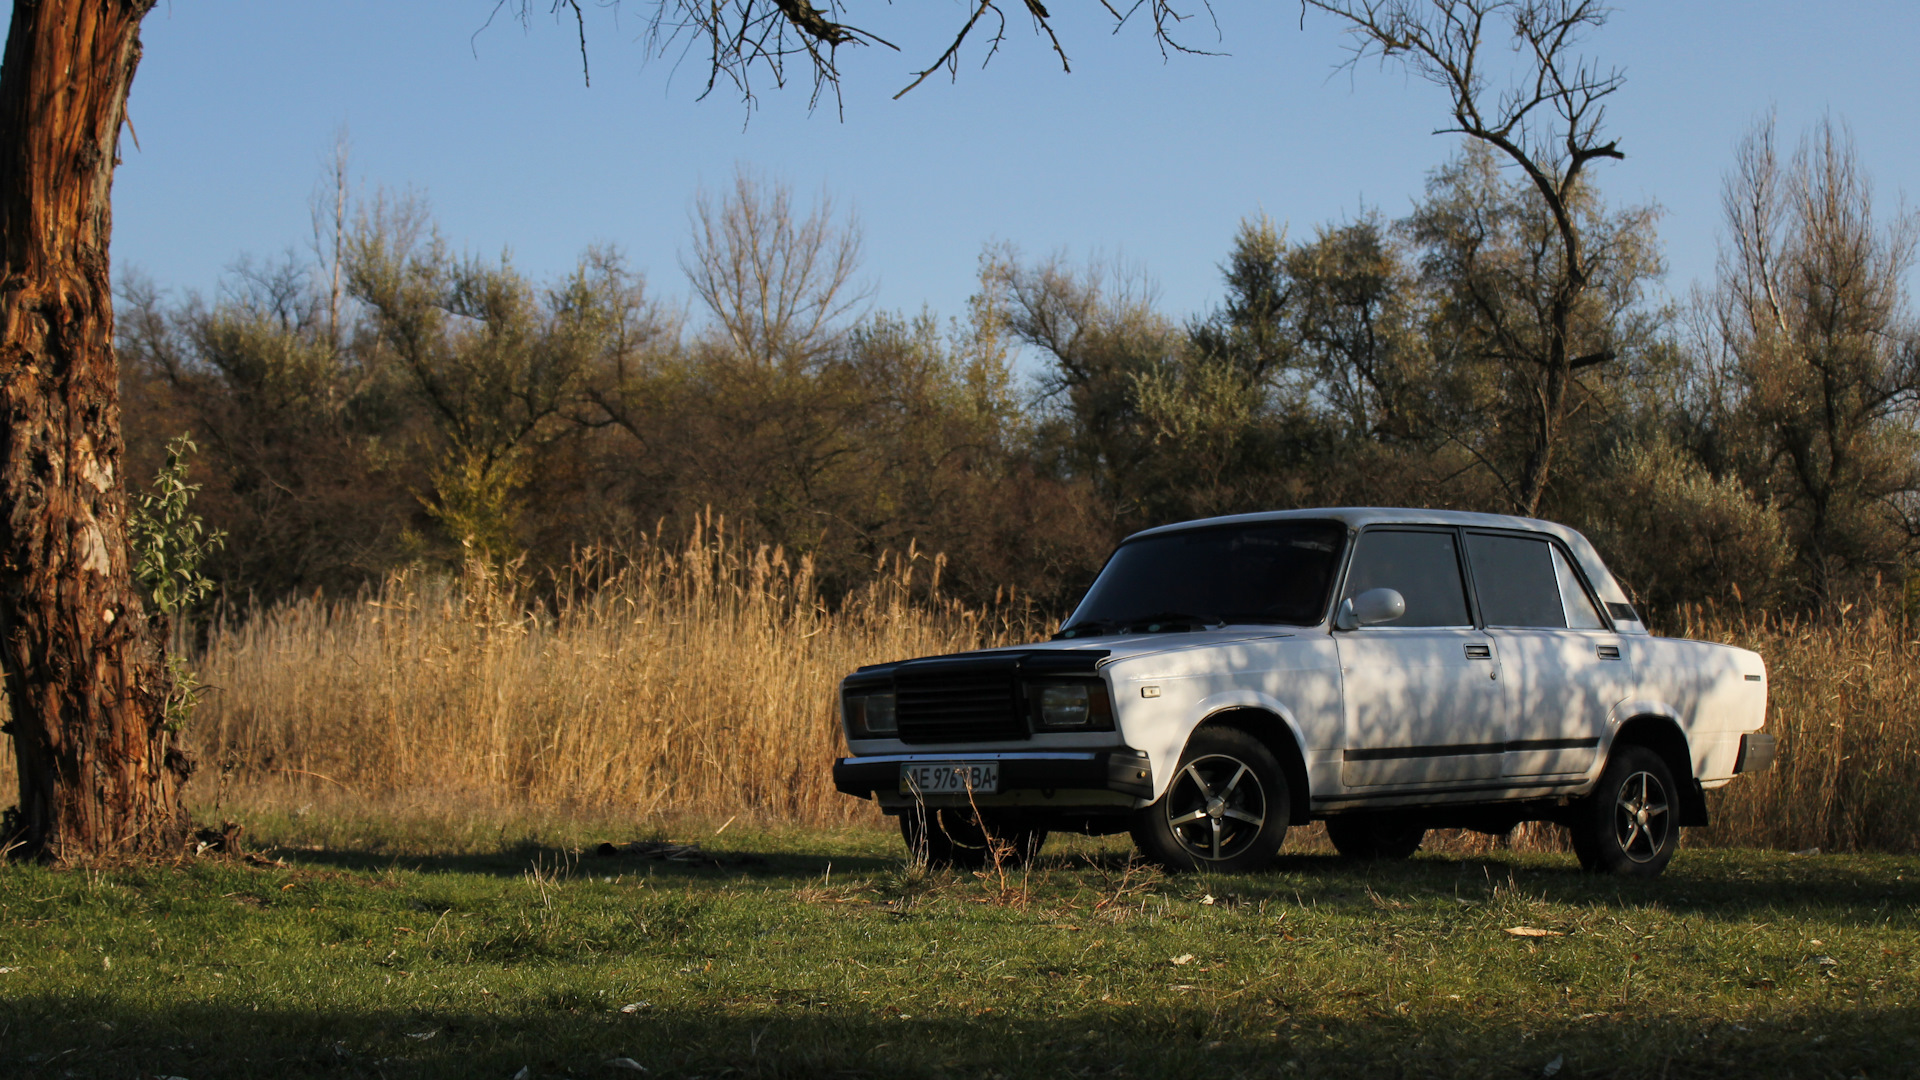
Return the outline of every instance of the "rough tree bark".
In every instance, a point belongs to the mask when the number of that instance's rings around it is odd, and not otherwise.
[[[179,791],[192,765],[165,727],[167,678],[157,638],[129,572],[109,267],[110,191],[127,94],[140,56],[139,25],[155,0],[16,0],[0,73],[0,648],[19,778],[19,802],[0,839],[57,860],[178,851],[188,822]]]

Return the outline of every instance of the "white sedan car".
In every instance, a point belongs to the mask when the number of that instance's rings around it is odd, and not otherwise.
[[[840,690],[849,755],[833,765],[836,787],[900,817],[907,844],[935,862],[978,862],[994,854],[1029,856],[1051,831],[1130,832],[1143,853],[1169,867],[1253,871],[1272,861],[1290,825],[1322,819],[1336,848],[1356,859],[1411,856],[1429,828],[1470,828],[1499,834],[1528,819],[1566,824],[1582,866],[1597,871],[1652,877],[1673,857],[1680,827],[1707,824],[1704,790],[1771,763],[1774,739],[1763,732],[1767,668],[1750,650],[1650,635],[1590,544],[1575,530],[1540,520],[1467,513],[1366,508],[1254,514],[1194,521],[1140,532],[1120,544],[1078,608],[1050,642],[874,665],[847,676]]]

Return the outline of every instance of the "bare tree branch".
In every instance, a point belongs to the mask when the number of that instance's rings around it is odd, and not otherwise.
[[[1448,93],[1452,123],[1435,133],[1458,133],[1490,146],[1522,172],[1539,195],[1558,235],[1557,259],[1544,250],[1535,251],[1534,277],[1549,284],[1539,322],[1547,330],[1541,346],[1517,358],[1537,367],[1543,375],[1530,391],[1536,408],[1528,463],[1513,492],[1517,510],[1531,514],[1537,507],[1570,406],[1568,393],[1575,372],[1614,360],[1612,348],[1588,349],[1573,355],[1572,316],[1595,277],[1597,266],[1581,219],[1585,168],[1595,160],[1624,158],[1615,141],[1601,139],[1606,99],[1625,83],[1619,68],[1602,69],[1576,52],[1586,34],[1604,25],[1610,12],[1597,0],[1302,0],[1302,10],[1321,10],[1344,22],[1354,41],[1342,68],[1351,69],[1367,58],[1397,62]],[[1520,67],[1504,88],[1494,89],[1483,62],[1488,33],[1504,26]]]
[[[876,44],[897,52],[900,48],[871,30],[847,21],[843,14],[851,0],[829,0],[823,8],[808,0],[647,0],[650,8],[644,40],[648,54],[665,59],[704,46],[708,71],[701,98],[725,83],[751,108],[756,104],[759,82],[770,78],[777,89],[787,85],[791,63],[812,77],[811,108],[829,91],[840,104],[840,48]],[[897,100],[943,69],[956,78],[962,49],[984,24],[992,29],[982,67],[996,56],[1006,37],[1007,19],[1001,0],[967,0],[955,34],[931,64],[914,72],[909,83],[894,96]],[[1121,10],[1110,0],[1098,0],[1119,32],[1144,9],[1163,58],[1173,53],[1213,55],[1178,38],[1175,32],[1193,16],[1180,0],[1138,0]],[[1039,36],[1043,36],[1067,73],[1072,62],[1052,24],[1053,16],[1043,0],[1019,0]],[[580,0],[544,0],[556,20],[571,16],[576,26],[584,79],[587,75],[585,15]],[[503,12],[529,27],[539,0],[497,0],[476,38]],[[1196,0],[1208,16],[1219,34],[1210,0]],[[603,6],[618,9],[622,0],[600,0]]]

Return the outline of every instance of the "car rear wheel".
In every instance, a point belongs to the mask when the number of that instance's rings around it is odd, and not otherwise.
[[[1403,817],[1385,814],[1360,813],[1339,815],[1326,820],[1325,826],[1329,838],[1341,856],[1353,860],[1403,860],[1409,858],[1420,848],[1427,830]]]
[[[1171,870],[1208,870],[1233,873],[1258,871],[1269,865],[1283,843],[1289,823],[1290,797],[1284,773],[1273,753],[1255,737],[1233,728],[1205,726],[1194,733],[1164,794],[1153,805],[1136,812],[1131,833],[1142,854]]]
[[[1593,793],[1577,804],[1570,825],[1574,850],[1584,870],[1628,877],[1651,878],[1663,872],[1678,845],[1678,789],[1671,769],[1659,755],[1642,746],[1626,746],[1614,751]]]
[[[970,808],[916,808],[905,810],[899,817],[901,831],[910,857],[936,867],[980,868],[993,862],[996,850],[1003,862],[1022,866],[1036,856],[1048,837],[1047,830],[1020,821],[980,815]]]

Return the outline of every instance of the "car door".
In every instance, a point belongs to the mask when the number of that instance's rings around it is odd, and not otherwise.
[[[1505,737],[1500,714],[1500,661],[1491,638],[1473,627],[1455,529],[1375,528],[1363,532],[1357,539],[1341,600],[1378,588],[1394,588],[1406,599],[1406,613],[1392,622],[1339,632],[1336,637],[1341,666],[1345,717],[1342,783],[1349,788],[1428,787],[1501,777]]]
[[[1468,530],[1466,545],[1478,610],[1502,660],[1507,739],[1501,772],[1507,777],[1543,779],[1584,775],[1594,763],[1612,706],[1630,690],[1631,674],[1618,637],[1606,626],[1580,576],[1560,546],[1547,536]]]

